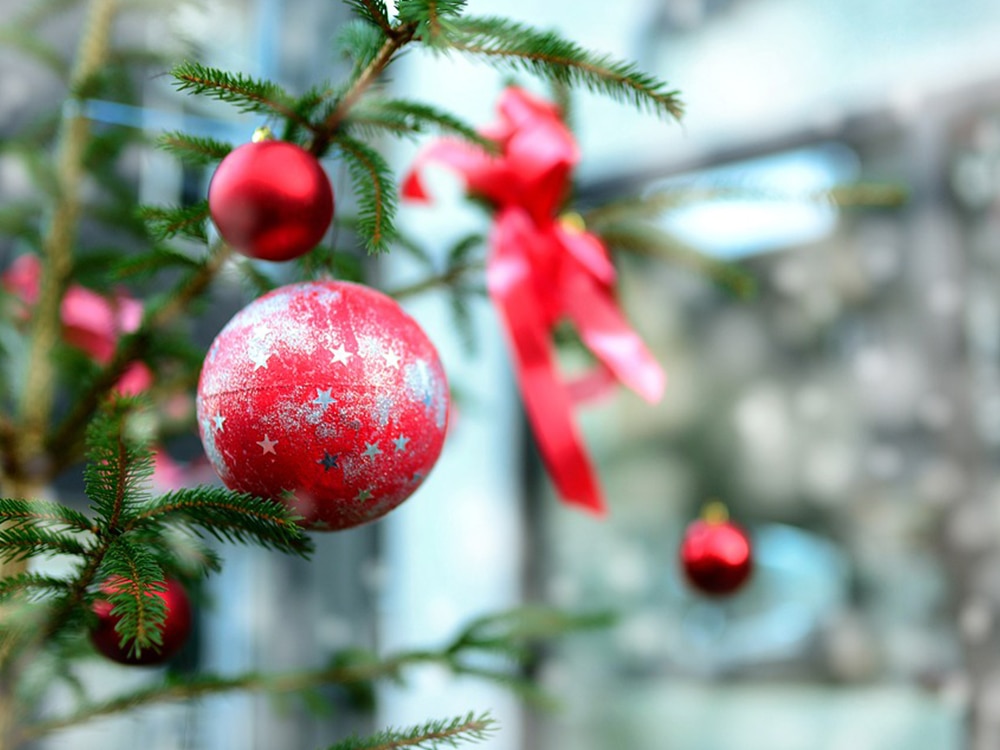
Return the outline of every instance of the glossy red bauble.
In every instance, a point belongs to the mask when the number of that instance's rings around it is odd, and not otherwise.
[[[252,258],[274,261],[285,261],[298,257],[311,250],[319,243],[331,223],[334,207],[333,193],[328,177],[315,157],[297,145],[283,141],[263,140],[242,145],[227,155],[218,166],[209,186],[208,195],[210,214],[223,239],[236,250]]]
[[[304,527],[337,531],[379,518],[409,497],[432,469],[443,445],[449,407],[448,385],[436,350],[419,325],[391,298],[368,287],[345,282],[319,281],[287,285],[254,301],[229,321],[210,347],[200,378],[197,401],[199,428],[206,453],[223,482],[232,489],[287,502],[303,519]]]
[[[729,521],[716,521],[699,519],[689,525],[683,538],[680,549],[680,562],[688,582],[701,592],[712,595],[732,594],[741,588],[748,579],[753,569],[752,549],[749,538],[743,529]]]
[[[164,602],[166,609],[166,617],[163,625],[161,646],[143,649],[138,656],[130,656],[131,643],[120,645],[120,636],[115,630],[120,618],[111,614],[112,603],[105,599],[97,599],[92,608],[97,617],[97,625],[90,633],[90,638],[96,649],[111,660],[126,665],[149,666],[162,664],[175,655],[186,643],[192,627],[192,612],[187,594],[180,582],[168,578],[164,592],[152,592],[146,595],[160,597]],[[110,579],[102,584],[101,589],[105,593],[114,591],[116,586],[130,584],[127,579]]]

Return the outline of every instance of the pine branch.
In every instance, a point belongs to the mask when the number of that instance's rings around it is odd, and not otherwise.
[[[282,504],[218,487],[198,487],[170,492],[149,503],[127,528],[140,530],[153,524],[181,523],[196,530],[202,530],[223,541],[248,544],[253,543],[267,548],[308,557],[312,549],[312,542],[295,522],[294,518]]]
[[[542,32],[520,23],[499,17],[449,19],[442,27],[442,51],[454,50],[479,57],[496,66],[529,72],[552,82],[570,85],[581,85],[592,91],[660,115],[679,119],[684,111],[677,92],[669,90],[664,82],[642,72],[635,65],[591,52],[553,32]]]
[[[179,207],[141,206],[138,211],[139,215],[146,223],[148,229],[153,238],[159,241],[166,240],[178,236],[183,236],[203,242],[207,241],[206,221],[209,216],[208,200],[203,200],[191,206]]]
[[[157,140],[157,146],[173,154],[185,162],[195,165],[205,165],[212,164],[228,155],[233,148],[232,144],[205,137],[192,136],[179,131],[170,131],[161,135]]]
[[[92,549],[70,534],[51,530],[43,527],[31,527],[19,526],[0,529],[0,561],[20,561],[41,555],[56,555],[60,554],[80,556],[87,556]]]
[[[0,601],[4,601],[18,597],[26,597],[32,599],[38,599],[67,592],[70,582],[65,579],[34,573],[27,572],[5,578],[0,578]]]
[[[350,178],[358,200],[358,229],[369,253],[373,254],[385,251],[394,232],[394,221],[397,203],[397,189],[389,166],[378,152],[362,142],[341,133],[334,136],[333,142],[345,157]]]
[[[33,526],[65,526],[72,530],[88,532],[92,530],[92,524],[86,516],[78,511],[56,502],[36,500],[0,499],[0,522],[8,527],[12,527],[28,525]]]
[[[347,0],[347,4],[355,13],[368,22],[377,26],[385,33],[391,33],[393,29],[388,17],[388,11],[384,0]]]
[[[397,16],[400,21],[417,25],[417,33],[421,40],[431,45],[436,45],[441,37],[442,22],[446,22],[449,18],[459,16],[465,7],[467,0],[398,0]]]
[[[386,40],[386,34],[378,27],[365,20],[355,19],[341,26],[334,39],[335,47],[354,62],[353,78],[359,76],[378,56]]]
[[[101,401],[121,377],[127,366],[147,352],[153,334],[164,328],[178,316],[188,311],[191,302],[200,296],[219,272],[232,253],[228,247],[220,244],[214,248],[209,258],[194,271],[183,278],[164,298],[163,303],[146,307],[144,320],[138,331],[119,340],[118,347],[112,359],[75,402],[66,418],[51,434],[47,442],[48,454],[53,457],[52,474],[57,473],[74,461],[81,434],[97,410]]]
[[[491,153],[496,152],[498,147],[495,141],[481,135],[474,127],[448,112],[420,102],[400,99],[369,101],[360,104],[351,112],[345,123],[350,128],[365,128],[371,130],[383,130],[396,135],[418,135],[433,128],[445,134],[457,136]]]
[[[153,555],[143,546],[132,543],[126,536],[120,536],[109,545],[99,568],[98,577],[105,582],[100,595],[112,604],[111,614],[118,618],[116,628],[122,648],[129,643],[129,655],[139,657],[142,650],[162,645],[162,630],[166,615],[166,605],[163,598],[154,594],[165,590],[164,573]]]
[[[478,742],[486,740],[497,728],[496,722],[487,714],[476,715],[470,712],[467,716],[446,720],[436,720],[404,729],[388,729],[366,738],[352,737],[330,746],[329,750],[396,750],[400,748],[414,748],[426,750],[432,750],[443,746],[456,747],[465,742]]]
[[[181,92],[189,92],[195,95],[204,95],[236,106],[240,112],[274,115],[292,120],[303,127],[312,128],[311,123],[299,115],[292,105],[294,98],[274,82],[258,80],[239,73],[232,73],[193,62],[185,62],[174,67],[170,73],[175,78],[175,88]]]
[[[87,431],[88,462],[84,472],[85,492],[90,499],[102,532],[116,534],[135,518],[140,508],[148,498],[148,484],[153,472],[152,454],[149,448],[137,434],[134,425],[136,400],[120,398],[114,401],[96,415]]]

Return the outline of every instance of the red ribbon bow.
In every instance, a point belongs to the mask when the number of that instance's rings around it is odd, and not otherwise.
[[[622,314],[613,296],[615,269],[600,239],[556,215],[566,196],[571,171],[580,158],[577,145],[554,105],[536,98],[516,86],[504,90],[497,107],[502,121],[482,134],[500,144],[500,155],[492,155],[465,142],[442,140],[422,152],[403,186],[403,196],[417,200],[428,200],[419,172],[428,161],[442,162],[462,174],[469,192],[489,200],[496,208],[486,272],[488,290],[503,319],[514,357],[515,370],[530,422],[542,456],[559,494],[568,502],[602,515],[606,511],[602,493],[571,412],[573,403],[596,385],[613,377],[652,403],[662,396],[666,376]],[[603,367],[584,385],[569,385],[560,380],[551,341],[552,328],[567,317]]]

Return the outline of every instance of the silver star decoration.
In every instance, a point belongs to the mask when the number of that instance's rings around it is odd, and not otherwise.
[[[372,491],[369,489],[361,489],[354,498],[355,501],[365,501],[371,499],[372,495]]]
[[[400,434],[398,438],[392,440],[395,446],[396,452],[405,452],[407,448],[407,445],[410,440],[410,438],[403,436],[405,435]]]
[[[387,349],[381,353],[387,365],[393,368],[398,367],[401,357],[397,353],[390,349]]]
[[[254,370],[262,368],[267,368],[267,361],[271,355],[268,351],[261,349],[253,349],[249,355],[250,360],[255,364]]]
[[[338,463],[339,454],[331,454],[325,451],[323,458],[316,462],[324,466],[324,471],[327,471],[331,468],[338,468]]]
[[[324,412],[331,404],[335,403],[335,399],[331,396],[332,387],[324,390],[317,389],[317,397],[311,401],[319,405],[321,412]]]
[[[222,432],[224,431],[224,423],[227,418],[218,414],[212,418],[213,419],[217,431]]]
[[[383,454],[381,450],[378,446],[377,440],[375,443],[366,443],[366,448],[363,454],[366,458],[373,459],[377,455]]]
[[[339,363],[347,365],[348,361],[354,354],[347,351],[343,344],[342,344],[332,351],[333,358],[331,363],[335,364]]]
[[[262,441],[257,441],[256,444],[262,448],[262,455],[270,453],[276,455],[275,447],[279,441],[271,441],[266,433]]]

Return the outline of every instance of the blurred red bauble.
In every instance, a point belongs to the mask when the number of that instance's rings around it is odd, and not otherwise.
[[[208,195],[210,214],[223,239],[236,250],[252,258],[274,261],[284,261],[296,258],[311,250],[319,243],[331,222],[334,209],[334,196],[328,177],[316,157],[295,144],[274,140],[263,140],[245,144],[232,151],[219,164],[209,186]]]
[[[381,517],[409,497],[429,473],[442,449],[450,403],[447,381],[436,350],[419,325],[391,298],[371,288],[346,282],[318,281],[287,285],[261,297],[240,311],[217,336],[206,356],[198,388],[197,414],[203,445],[211,463],[228,488],[284,502],[303,518],[302,525],[315,530],[335,530],[353,527]]]
[[[713,595],[725,595],[735,593],[746,583],[753,569],[752,547],[745,531],[729,520],[698,519],[688,526],[680,546],[680,562],[688,582],[695,588],[703,593]]]
[[[166,617],[163,625],[161,646],[143,649],[138,656],[130,656],[131,642],[120,646],[120,636],[115,630],[120,618],[111,614],[112,603],[105,599],[97,599],[92,608],[97,617],[97,625],[90,633],[90,639],[99,652],[111,660],[125,665],[146,666],[160,665],[175,655],[186,643],[192,627],[192,612],[187,594],[180,582],[167,578],[165,591],[148,593],[147,596],[159,596],[166,605]],[[114,591],[116,586],[129,585],[128,579],[119,578],[106,580],[101,586],[102,591],[108,593]]]

